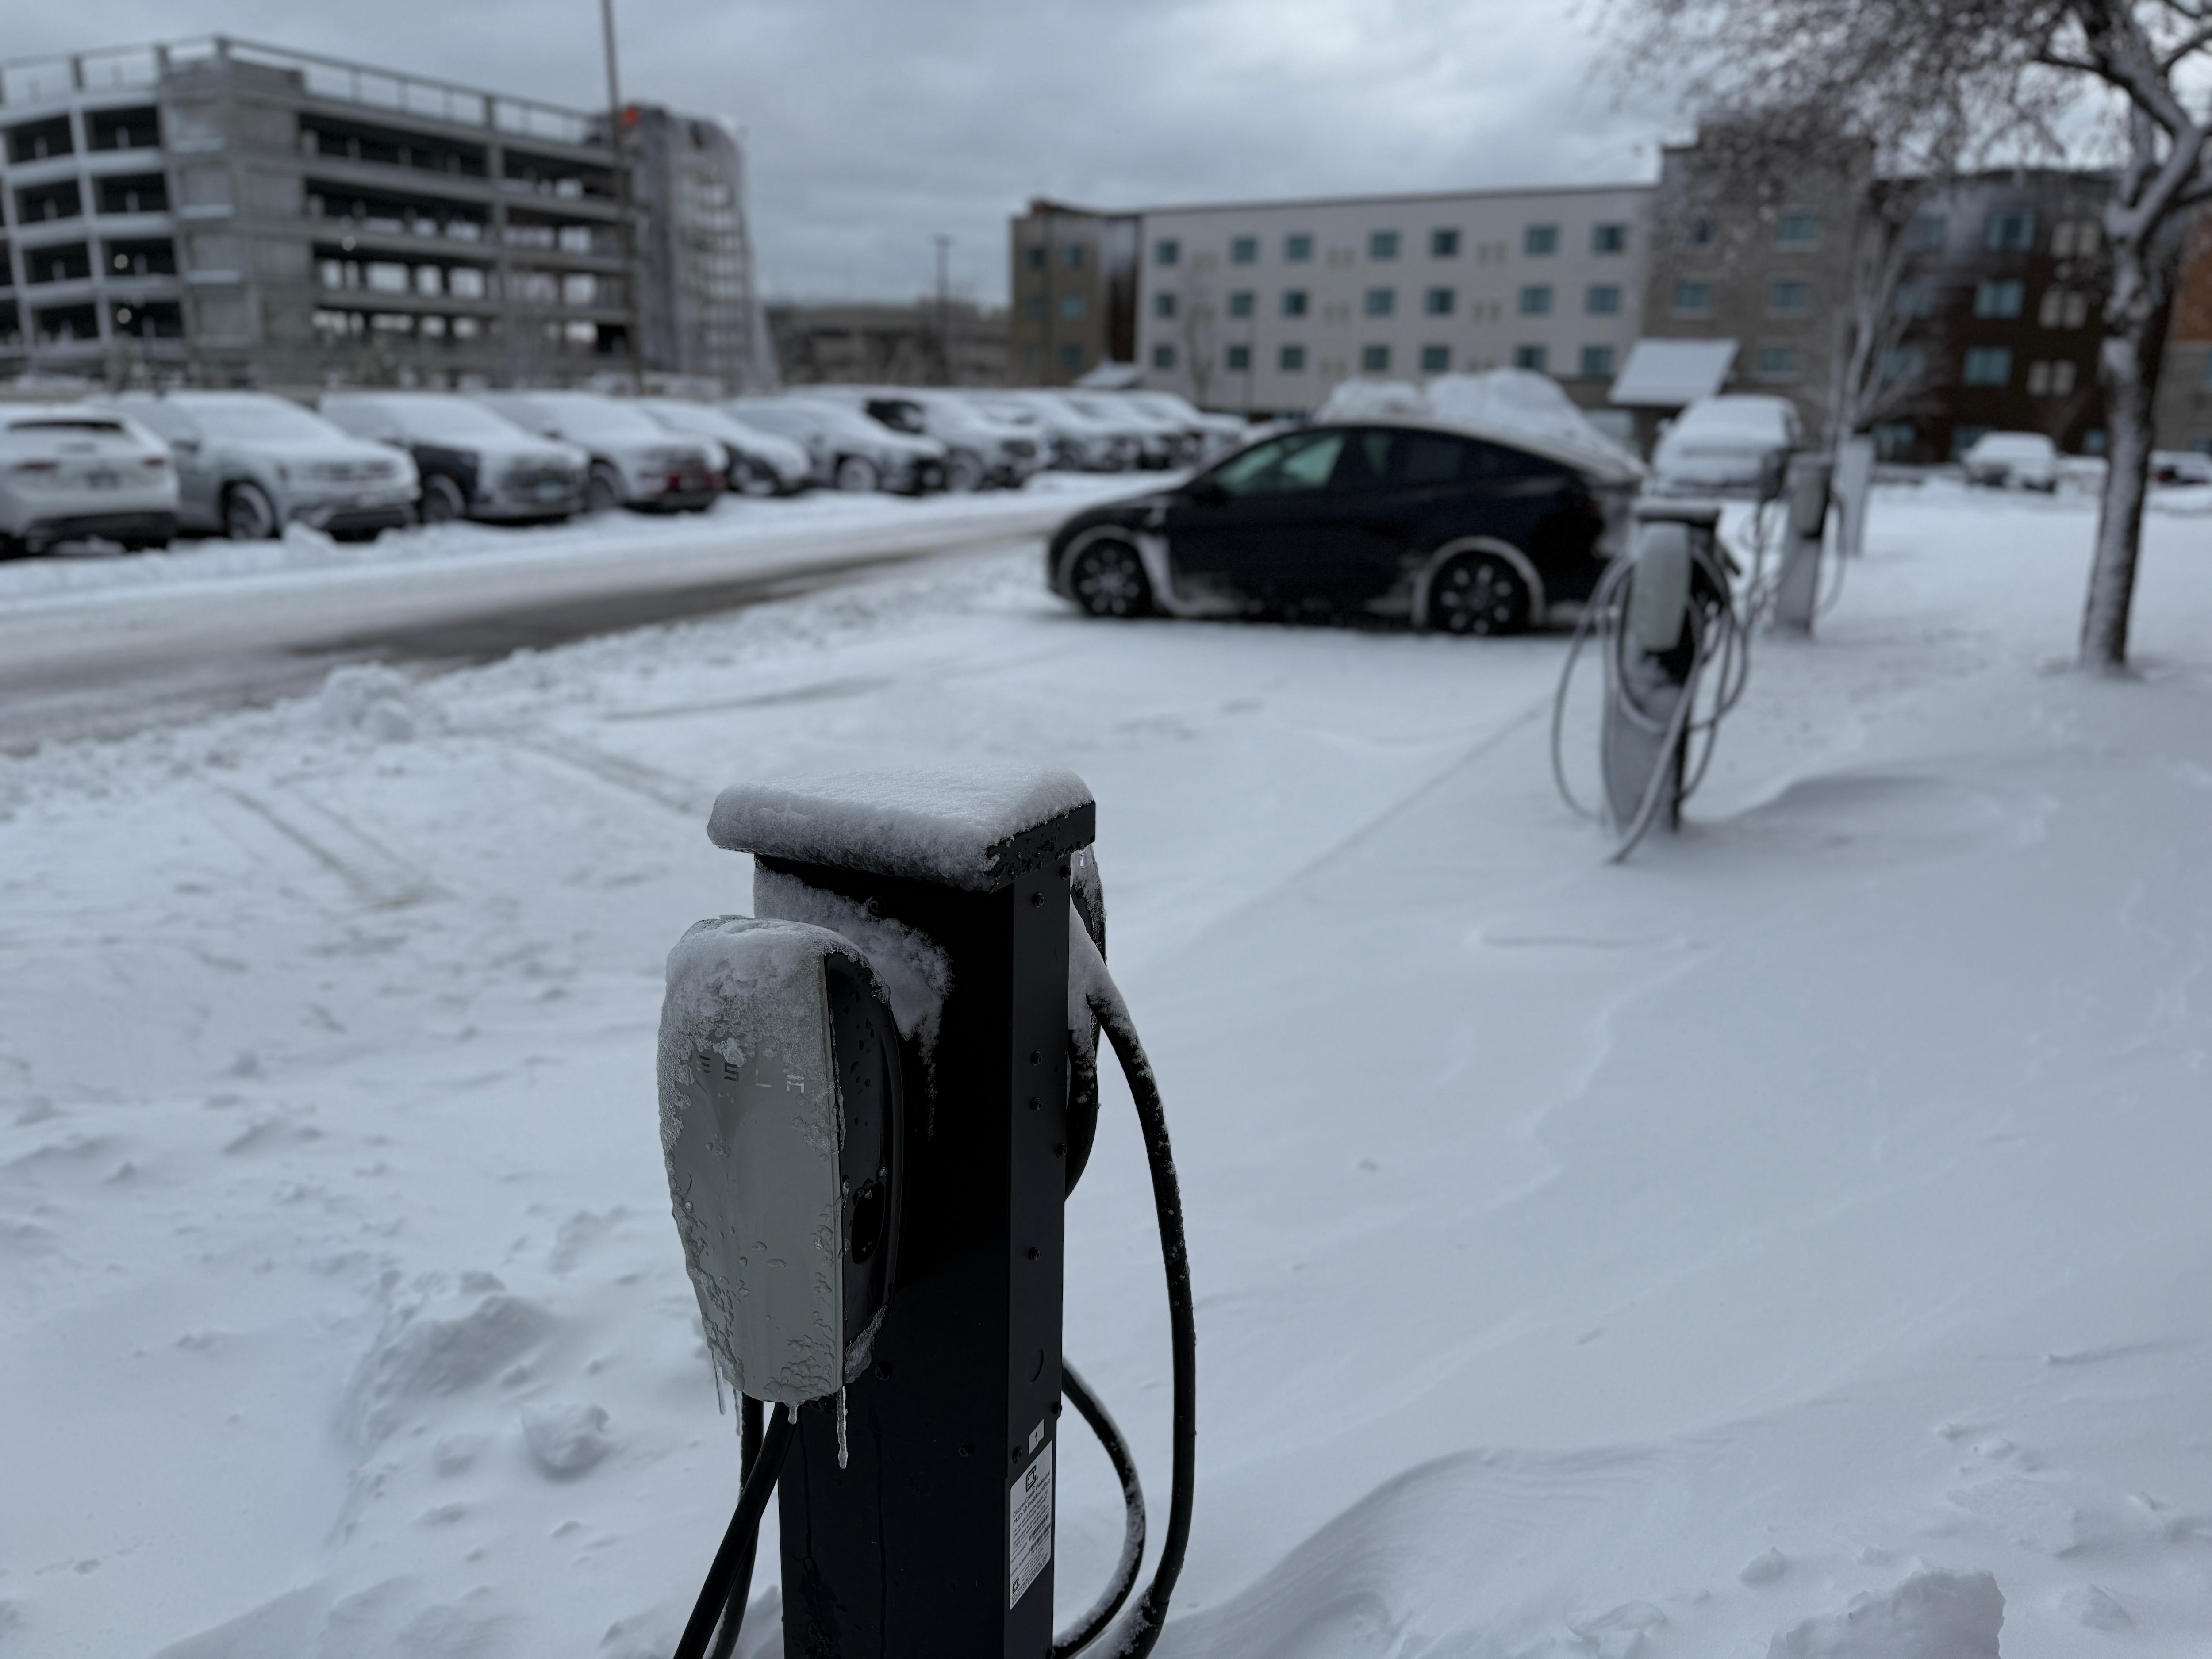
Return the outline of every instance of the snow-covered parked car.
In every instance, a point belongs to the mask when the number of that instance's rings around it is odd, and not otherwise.
[[[176,530],[179,495],[175,471],[167,447],[147,429],[114,411],[86,405],[30,404],[0,407],[0,558],[41,553],[64,542],[97,538],[134,550],[165,547]]]
[[[2057,488],[2060,459],[2054,442],[2045,434],[2020,432],[1990,432],[1979,436],[1960,458],[1968,483],[1988,487],[2029,489],[2049,492]]]
[[[733,399],[720,406],[743,422],[790,438],[806,447],[817,480],[842,491],[885,490],[918,495],[945,487],[945,447],[933,439],[895,432],[833,396],[788,396]]]
[[[945,445],[946,487],[957,493],[992,486],[1018,488],[1045,464],[1042,444],[1036,430],[993,416],[968,398],[937,389],[895,386],[826,386],[810,389],[809,395],[836,396],[895,432],[933,439]]]
[[[420,476],[419,515],[424,522],[439,523],[464,518],[495,522],[558,521],[582,510],[591,457],[577,447],[535,435],[467,398],[435,392],[343,392],[325,394],[318,403],[322,416],[357,437],[407,453]]]
[[[1142,434],[1129,422],[1104,421],[1079,409],[1059,393],[1040,390],[1016,390],[1000,392],[974,392],[968,395],[985,410],[1013,418],[1013,411],[1024,412],[1041,427],[1049,447],[1052,465],[1068,470],[1113,472],[1133,469],[1142,460]]]
[[[2212,486],[2212,455],[2198,451],[2153,451],[2150,461],[2150,479],[2155,484],[2176,486]]]
[[[585,497],[586,510],[597,514],[623,507],[643,512],[706,511],[722,493],[723,481],[715,466],[716,456],[700,441],[676,436],[631,403],[586,392],[567,391],[478,392],[475,400],[525,430],[578,447],[591,457]]]
[[[1674,495],[1747,492],[1779,479],[1777,471],[1790,453],[1804,446],[1803,427],[1794,404],[1787,398],[1768,395],[1723,394],[1693,401],[1673,422],[1654,448],[1652,464],[1656,492]]]
[[[1126,402],[1180,428],[1195,441],[1195,449],[1189,458],[1194,463],[1210,460],[1243,445],[1253,435],[1243,417],[1203,411],[1173,392],[1133,388],[1117,394]]]
[[[803,447],[791,440],[740,422],[718,407],[678,398],[656,397],[638,398],[637,406],[668,431],[711,445],[720,457],[720,466],[728,490],[754,497],[794,494],[812,483],[811,460]]]
[[[368,537],[413,521],[419,481],[415,464],[406,454],[353,435],[287,398],[248,392],[123,392],[102,403],[149,428],[167,442],[178,480],[179,527],[221,533],[238,541],[276,538],[288,523],[298,522],[338,537]]]

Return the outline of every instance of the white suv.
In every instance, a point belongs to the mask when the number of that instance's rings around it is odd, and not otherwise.
[[[409,456],[353,436],[284,398],[246,392],[207,391],[118,394],[103,404],[152,429],[168,443],[178,479],[179,525],[242,540],[274,538],[288,523],[299,522],[341,538],[369,536],[412,522],[418,489],[417,470]]]
[[[42,552],[60,543],[97,538],[133,550],[166,546],[175,531],[178,503],[177,477],[166,447],[145,428],[110,410],[80,404],[0,405],[0,558]]]

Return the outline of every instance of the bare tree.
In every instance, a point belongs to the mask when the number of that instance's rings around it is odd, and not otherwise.
[[[2080,643],[2081,665],[2110,672],[2124,667],[2158,381],[2190,216],[2212,197],[2212,110],[2199,87],[2212,60],[2212,0],[1618,0],[1622,64],[1669,66],[1694,104],[1775,103],[1832,111],[1835,122],[1875,138],[1899,170],[1931,169],[2007,152],[2063,154],[2061,124],[2088,108],[2116,111],[2122,160],[2104,219],[2113,277],[2099,366],[2107,407],[2108,462]]]

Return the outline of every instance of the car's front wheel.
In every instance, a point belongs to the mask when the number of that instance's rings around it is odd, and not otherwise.
[[[279,533],[278,516],[267,494],[257,484],[243,482],[231,485],[225,494],[223,504],[223,523],[226,535],[234,541],[252,541],[273,538]]]
[[[586,512],[593,515],[602,515],[614,512],[623,503],[620,478],[611,467],[602,464],[592,467],[586,494]]]
[[[1527,585],[1510,562],[1497,554],[1471,553],[1451,559],[1437,572],[1431,585],[1425,617],[1431,628],[1455,635],[1491,635],[1516,633],[1528,625],[1531,599]]]
[[[874,463],[862,457],[848,455],[837,463],[834,476],[835,487],[842,492],[863,493],[877,490],[881,486],[881,474]]]
[[[737,492],[748,496],[758,498],[771,496],[778,492],[778,481],[773,471],[763,464],[746,458],[738,458],[733,464],[732,474],[732,488]]]
[[[969,450],[961,449],[951,452],[946,464],[946,485],[952,492],[970,493],[982,489],[989,478],[988,468],[981,455]]]
[[[445,474],[433,474],[423,481],[419,515],[425,525],[450,522],[466,516],[467,504],[464,493],[456,481]]]
[[[1079,605],[1091,617],[1131,618],[1146,614],[1152,608],[1150,585],[1139,553],[1124,541],[1101,540],[1088,544],[1076,556],[1069,572],[1069,589]]]

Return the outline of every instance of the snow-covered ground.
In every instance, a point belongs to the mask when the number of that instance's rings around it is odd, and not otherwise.
[[[651,1079],[661,958],[692,919],[748,908],[750,868],[702,835],[717,787],[762,769],[1011,758],[1073,766],[1097,791],[1115,964],[1166,1084],[1191,1225],[1200,1343],[1200,1473],[1192,1559],[1163,1652],[1184,1659],[1571,1655],[1814,1659],[2200,1656],[2212,1621],[2212,553],[2202,517],[2154,513],[2137,611],[2138,678],[2100,684],[2068,673],[2093,509],[1929,487],[1878,494],[1868,556],[1813,646],[1764,642],[1690,829],[1618,867],[1551,793],[1544,717],[1562,641],[1079,620],[1042,594],[1035,554],[995,556],[419,681],[355,666],[305,702],[0,764],[0,1652],[178,1659],[661,1656],[670,1650],[734,1495],[735,1435],[720,1418],[665,1197]],[[1068,1348],[1133,1436],[1157,1509],[1166,1497],[1166,1327],[1139,1147],[1112,1098],[1099,1152],[1070,1207]],[[1120,1538],[1111,1477],[1078,1431],[1067,1436],[1058,1571],[1063,1617],[1088,1601]]]

